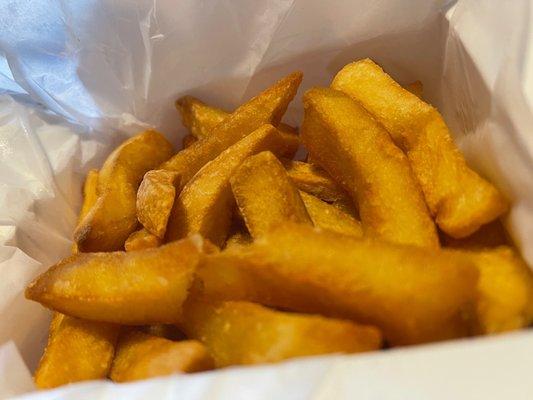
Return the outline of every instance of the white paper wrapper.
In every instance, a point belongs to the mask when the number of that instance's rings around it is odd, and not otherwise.
[[[23,289],[34,276],[70,252],[70,240],[80,202],[80,190],[86,170],[99,165],[116,142],[146,126],[155,126],[175,141],[183,134],[172,102],[178,97],[189,93],[228,110],[295,68],[306,74],[299,94],[312,85],[326,85],[345,63],[364,57],[372,57],[403,83],[418,79],[424,83],[424,96],[443,111],[470,163],[500,187],[514,204],[506,224],[527,260],[533,265],[533,138],[530,132],[533,125],[532,10],[528,0],[515,0],[498,7],[492,0],[460,0],[451,11],[452,1],[409,0],[349,0],[326,2],[319,0],[284,0],[265,2],[241,0],[184,1],[160,0],[116,1],[4,0],[0,7],[0,82],[0,188],[0,398],[33,391],[27,368],[34,369],[44,344],[50,314],[40,306],[23,299]],[[148,398],[213,399],[308,399],[377,398],[382,399],[533,398],[527,349],[533,349],[533,333],[523,333],[357,356],[308,358],[270,366],[233,369],[181,377],[176,376],[125,385],[96,381],[31,395],[27,398],[59,399]],[[300,96],[290,105],[287,121],[296,125],[301,117]]]

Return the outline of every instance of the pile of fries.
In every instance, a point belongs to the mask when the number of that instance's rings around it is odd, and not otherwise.
[[[184,138],[184,149],[176,153],[163,135],[150,129],[126,141],[111,153],[99,171],[89,171],[72,255],[53,266],[27,287],[26,297],[54,310],[48,342],[35,376],[38,387],[48,388],[82,380],[108,378],[118,382],[239,365],[276,362],[294,357],[333,353],[349,353],[520,329],[533,321],[533,280],[529,269],[510,244],[498,219],[509,207],[501,192],[467,166],[438,110],[423,101],[420,83],[403,88],[371,60],[365,59],[346,65],[327,88],[313,88],[304,93],[304,119],[299,130],[280,122],[302,79],[302,73],[292,73],[230,113],[209,106],[189,96],[175,103],[190,134]],[[300,144],[309,152],[307,162],[292,160]]]

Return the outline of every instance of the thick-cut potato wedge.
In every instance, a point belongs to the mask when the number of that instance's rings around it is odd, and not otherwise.
[[[321,168],[315,165],[306,162],[283,159],[281,160],[285,167],[289,176],[298,189],[305,192],[313,195],[327,202],[335,202],[340,201],[344,203],[353,203],[353,201],[347,192],[343,189],[332,179],[328,173]]]
[[[148,231],[160,238],[164,238],[168,221],[170,214],[180,182],[179,174],[173,171],[160,169],[147,172],[138,189],[136,202],[138,220]]]
[[[246,159],[238,168],[230,179],[232,191],[239,209],[244,219],[247,228],[253,238],[259,237],[281,223],[290,221],[312,225],[311,220],[297,188],[292,183],[280,161],[270,152],[265,151]]]
[[[264,125],[220,154],[216,159],[210,162],[198,172],[192,180],[186,185],[174,204],[167,228],[166,241],[175,240],[186,236],[191,233],[198,233],[220,247],[225,243],[231,223],[232,212],[235,206],[235,201],[231,192],[230,179],[234,172],[246,158],[261,151],[270,150],[277,154],[284,154],[287,149],[287,142],[272,125]]]
[[[182,140],[182,149],[185,149],[189,147],[193,144],[199,140],[194,136],[190,134],[187,135],[185,135]]]
[[[220,253],[207,256],[197,272],[202,294],[212,299],[233,300],[246,300],[294,311],[318,313],[329,316],[346,318],[379,327],[391,345],[412,344],[468,335],[472,324],[469,319],[474,313],[478,272],[467,256],[455,252],[381,242],[364,241],[348,236],[324,231],[320,232],[301,224],[291,224],[271,231],[248,246],[230,248]]]
[[[441,242],[445,247],[461,248],[467,250],[476,250],[501,246],[505,245],[509,245],[511,241],[508,236],[502,223],[499,219],[492,222],[481,227],[471,235],[461,239],[456,239],[444,234],[441,235]]]
[[[277,83],[235,110],[231,115],[215,127],[204,140],[200,140],[188,148],[180,152],[163,164],[160,168],[176,171],[180,174],[183,186],[208,162],[215,158],[226,149],[265,124],[278,124],[288,105],[295,95],[303,75],[299,72],[295,72],[277,82]]]
[[[200,139],[208,137],[212,132],[214,128],[231,114],[215,107],[210,106],[191,96],[185,96],[176,102],[176,107],[181,114],[183,125],[188,128],[192,136]],[[281,122],[277,127],[281,134],[287,135],[287,140],[291,145],[290,156],[293,156],[299,146],[298,134],[297,129]],[[184,145],[184,148],[189,147]]]
[[[406,156],[394,144],[385,129],[379,124],[359,105],[345,94],[328,88],[315,88],[308,91],[304,97],[305,114],[302,129],[302,139],[310,153],[323,168],[356,199],[365,235],[396,243],[417,245],[436,248],[440,246],[435,226],[424,201],[423,195],[413,174]]]
[[[85,180],[83,188],[83,197],[81,209],[78,218],[78,225],[92,208],[96,202],[98,198],[98,179],[99,173],[97,169],[93,169],[88,172]],[[79,251],[76,243],[73,243],[72,248],[72,253],[76,253]]]
[[[144,227],[130,234],[124,245],[126,251],[132,251],[150,248],[159,247],[162,242],[159,238],[148,231]]]
[[[478,251],[465,252],[478,269],[480,274],[478,286],[479,296],[477,307],[478,328],[477,333],[483,334],[496,333],[523,328],[533,322],[533,278],[530,269],[510,247],[502,246],[497,248]]]
[[[129,252],[91,253],[82,253],[67,258],[52,267],[30,284],[26,290],[26,297],[39,302],[49,308],[75,317],[127,325],[136,325],[174,323],[179,317],[181,306],[187,296],[200,255],[202,240],[199,236],[196,236],[156,248]]]
[[[116,325],[98,322],[81,320],[55,312],[50,328],[48,343],[34,376],[36,386],[40,388],[51,388],[74,382],[106,378],[113,359],[115,343],[120,328]]]
[[[375,350],[381,348],[381,334],[376,328],[369,326],[361,326],[349,321],[326,318],[319,316],[288,313],[271,310],[256,304],[245,302],[210,302],[202,300],[188,300],[184,307],[184,318],[180,325],[188,336],[202,341],[212,355],[217,367],[274,362],[294,357],[343,352],[352,353]]]
[[[136,206],[137,189],[144,175],[147,171],[156,167],[172,155],[172,146],[161,134],[154,131],[148,130],[124,142],[109,156],[99,173],[98,186],[99,197],[94,205],[77,227],[74,237],[80,251],[110,251],[122,249],[129,234],[134,231],[137,225]]]
[[[423,99],[423,86],[422,82],[417,80],[405,86],[405,89],[413,94],[419,98],[419,99]]]
[[[301,191],[300,196],[315,227],[326,230],[353,236],[356,237],[363,237],[363,231],[360,222],[351,215],[343,211],[339,208],[331,204],[327,203],[312,195]]]
[[[392,138],[407,154],[414,172],[423,190],[426,201],[440,228],[452,237],[459,238],[470,235],[482,225],[492,221],[507,210],[507,202],[494,186],[482,178],[467,166],[464,158],[454,143],[448,128],[437,110],[400,86],[376,64],[368,59],[364,59],[347,65],[337,74],[332,83],[333,88],[344,92],[362,104],[389,132]]]
[[[196,340],[174,341],[136,331],[130,331],[121,335],[109,377],[116,382],[124,382],[144,379],[176,373],[188,373],[208,370],[213,368],[213,361],[202,344]]]

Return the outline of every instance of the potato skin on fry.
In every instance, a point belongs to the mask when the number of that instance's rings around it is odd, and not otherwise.
[[[252,301],[293,311],[318,313],[329,316],[345,318],[377,326],[392,345],[414,344],[463,336],[469,334],[475,299],[478,272],[468,258],[454,252],[380,242],[364,241],[348,236],[313,229],[304,225],[292,224],[273,230],[247,247],[232,248],[206,257],[197,273],[204,295],[212,299]]]
[[[189,147],[193,144],[199,140],[194,136],[190,134],[187,135],[185,135],[182,140],[182,149],[185,149]]]
[[[130,251],[159,247],[162,241],[156,236],[146,230],[145,228],[141,228],[141,229],[134,232],[129,236],[125,243],[125,250],[129,252]]]
[[[309,215],[297,189],[292,183],[280,161],[270,152],[266,151],[247,158],[238,168],[230,179],[232,191],[247,228],[253,238],[259,237],[281,223],[289,221],[312,225]]]
[[[181,311],[181,305],[187,296],[203,245],[201,237],[196,236],[155,248],[129,252],[95,253],[82,253],[67,258],[55,265],[31,283],[26,290],[26,297],[62,313],[84,319],[129,325],[162,324],[176,322]]]
[[[85,180],[83,188],[83,196],[81,208],[78,218],[78,225],[92,208],[96,202],[98,198],[98,181],[99,173],[97,169],[93,169],[88,172]],[[77,253],[79,250],[77,244],[73,242],[72,249],[72,253]]]
[[[406,156],[394,144],[385,130],[359,105],[343,93],[328,88],[314,88],[305,93],[304,100],[305,114],[302,129],[302,140],[313,157],[334,179],[346,189],[357,202],[365,235],[396,243],[438,248],[439,244],[436,228],[424,201],[423,195],[413,174]]]
[[[264,125],[223,152],[215,159],[202,168],[186,186],[174,203],[167,229],[166,240],[170,241],[178,239],[192,233],[199,233],[219,247],[223,245],[227,237],[231,223],[232,212],[235,205],[235,201],[231,192],[230,179],[233,173],[248,156],[266,150],[270,150],[278,154],[284,154],[287,148],[287,142],[272,125]]]
[[[214,129],[206,138],[195,143],[188,148],[178,153],[162,165],[161,168],[178,172],[181,177],[183,186],[208,162],[216,157],[227,148],[265,124],[278,124],[288,105],[295,95],[303,75],[299,72],[295,72],[282,79],[272,86],[240,107]]]
[[[121,335],[109,377],[116,382],[126,382],[179,373],[186,373],[203,371],[213,369],[213,361],[202,344],[196,340],[174,341],[136,331],[130,331]]]
[[[361,238],[363,235],[363,231],[360,222],[351,215],[343,211],[335,205],[329,204],[312,195],[301,191],[300,195],[304,203],[308,213],[315,227],[329,231],[335,232]]]
[[[360,103],[387,129],[395,143],[406,152],[424,193],[426,201],[440,228],[452,237],[461,238],[470,235],[482,225],[492,221],[507,210],[507,202],[494,186],[482,178],[467,166],[463,156],[454,143],[448,128],[437,110],[400,86],[376,64],[367,58],[347,65],[338,73],[331,84],[333,88],[344,92]]]
[[[179,191],[180,177],[178,173],[161,169],[149,171],[145,174],[137,192],[136,207],[138,220],[148,231],[160,238],[164,238],[168,221],[177,190]]]
[[[84,252],[95,251],[112,251],[122,249],[129,234],[135,230],[137,224],[136,209],[136,202],[137,190],[145,172],[156,167],[171,156],[173,150],[171,145],[160,133],[150,130],[135,136],[121,144],[108,158],[99,173],[98,186],[99,197],[89,212],[80,222],[75,232],[74,236],[79,249]]]
[[[54,312],[47,345],[34,376],[36,386],[42,389],[55,387],[70,383],[87,380],[102,379],[106,377],[113,359],[115,343],[120,327],[117,325],[99,322],[82,320]]]
[[[249,302],[211,302],[191,299],[184,307],[184,318],[180,325],[187,335],[202,341],[206,345],[213,357],[217,367],[274,362],[296,357],[342,352],[351,353],[375,350],[381,348],[381,334],[376,328],[369,326],[361,326],[349,321],[326,318],[320,316],[289,313],[276,311]]]

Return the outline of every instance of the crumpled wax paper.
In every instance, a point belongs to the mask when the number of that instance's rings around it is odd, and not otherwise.
[[[49,311],[23,298],[23,289],[32,278],[69,253],[72,233],[81,201],[81,187],[86,171],[98,166],[116,143],[148,126],[156,127],[176,143],[183,133],[172,102],[187,93],[229,110],[289,72],[299,68],[306,75],[298,96],[288,110],[286,121],[297,125],[301,117],[301,94],[312,85],[326,85],[343,65],[358,58],[372,57],[403,84],[418,79],[424,83],[424,96],[442,110],[471,165],[498,185],[514,204],[505,224],[529,263],[533,265],[533,217],[532,142],[533,53],[531,49],[533,10],[528,0],[517,0],[503,4],[488,0],[439,1],[435,0],[281,0],[265,2],[242,0],[142,0],[132,1],[104,0],[5,0],[0,3],[0,200],[0,399],[34,390],[29,374],[36,366],[46,339]],[[212,399],[317,399],[370,398],[388,399],[507,398],[533,398],[528,355],[533,347],[533,334],[527,332],[353,356],[314,357],[259,367],[235,368],[185,376],[173,376],[124,385],[104,381],[84,383],[30,395],[26,398],[59,399],[149,398]]]

